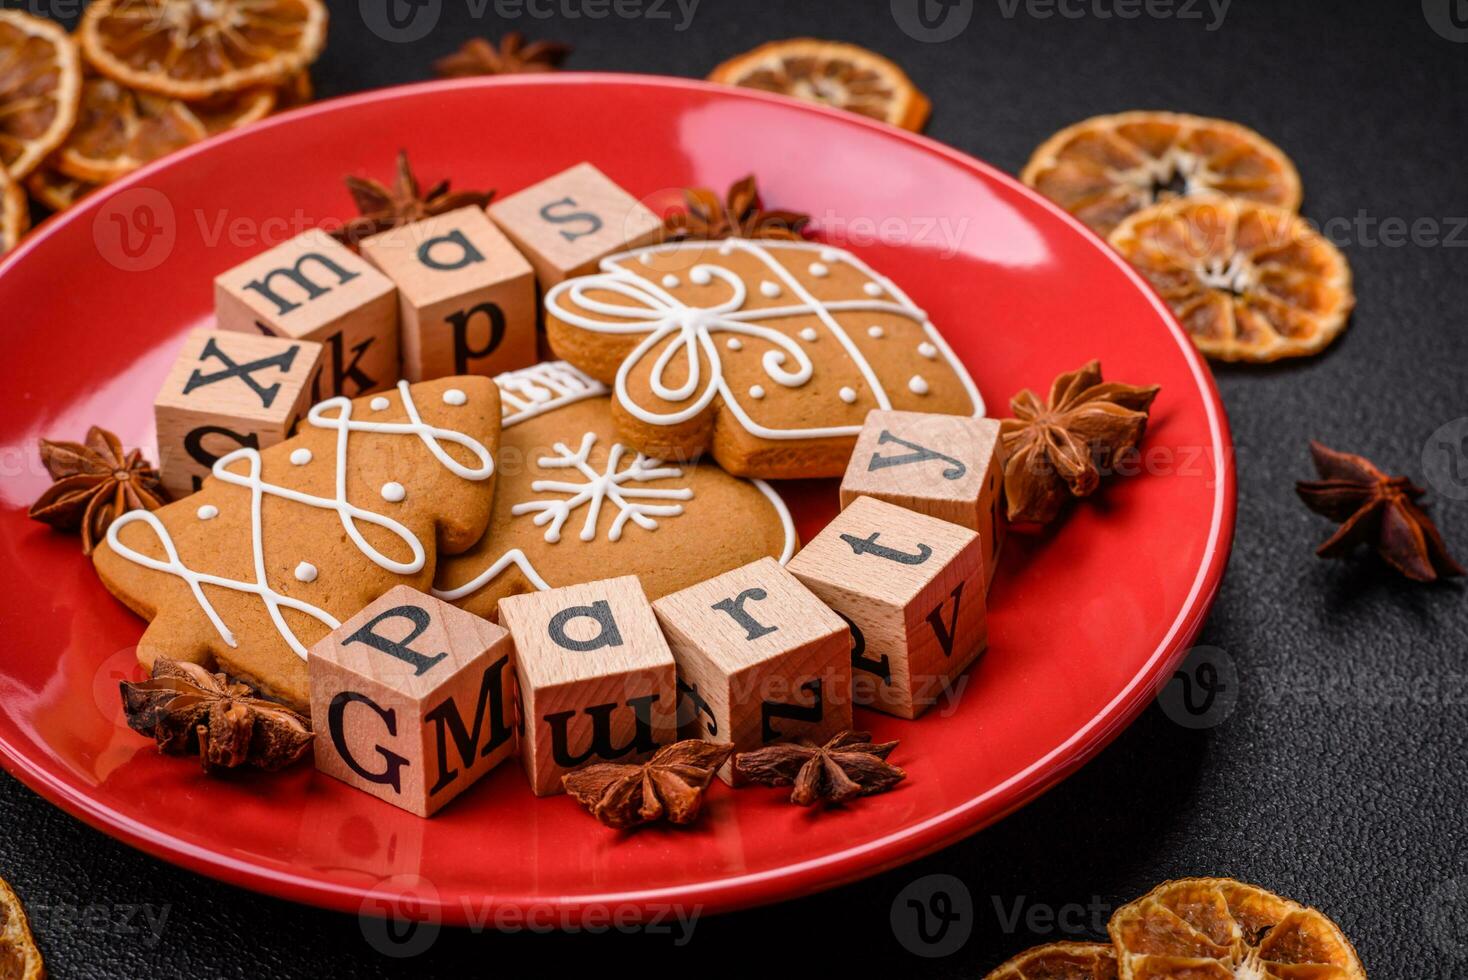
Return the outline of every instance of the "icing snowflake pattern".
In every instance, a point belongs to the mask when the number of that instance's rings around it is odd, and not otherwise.
[[[834,315],[845,312],[878,312],[901,316],[921,325],[929,342],[941,351],[961,381],[977,415],[983,415],[983,401],[970,378],[921,311],[901,291],[850,254],[811,243],[776,243],[731,239],[720,246],[755,256],[793,299],[789,304],[745,309],[750,287],[736,273],[715,264],[694,264],[687,279],[702,286],[717,279],[729,288],[729,298],[708,307],[690,307],[656,283],[639,275],[623,264],[634,256],[708,247],[706,242],[674,243],[616,255],[603,261],[601,273],[565,281],[546,293],[546,310],[565,323],[589,331],[621,335],[646,334],[622,362],[614,381],[615,398],[633,415],[649,425],[676,425],[698,416],[719,395],[746,431],[761,438],[786,439],[851,435],[860,431],[860,425],[837,425],[805,429],[772,429],[753,421],[724,380],[717,334],[729,335],[727,346],[733,351],[740,336],[765,341],[773,348],[763,354],[760,365],[771,382],[791,389],[808,383],[815,371],[810,357],[795,338],[759,322],[803,315],[816,316],[857,367],[880,408],[891,409],[891,401],[875,371]],[[774,249],[816,251],[824,261],[847,263],[868,277],[866,297],[821,302],[771,253]],[[672,412],[659,412],[635,403],[626,386],[631,369],[667,340],[651,366],[649,385],[656,398],[681,406]],[[682,366],[683,382],[672,385],[666,380],[675,361]]]
[[[608,541],[619,542],[628,520],[647,530],[655,530],[658,525],[656,518],[677,516],[683,512],[682,504],[655,501],[688,501],[694,496],[690,489],[652,488],[639,485],[646,482],[683,477],[680,468],[663,466],[660,461],[636,453],[630,463],[622,466],[628,450],[619,443],[612,443],[602,470],[598,472],[589,462],[590,453],[597,440],[596,434],[588,432],[583,437],[578,449],[573,451],[564,443],[555,443],[553,447],[557,455],[539,458],[538,465],[543,469],[574,469],[585,478],[583,482],[539,479],[531,483],[533,493],[567,494],[567,497],[518,503],[511,507],[514,516],[533,514],[536,526],[548,526],[544,536],[547,542],[558,543],[564,526],[574,513],[584,506],[587,512],[579,537],[583,542],[595,540],[599,517],[604,504],[609,503],[618,511],[607,533]]]

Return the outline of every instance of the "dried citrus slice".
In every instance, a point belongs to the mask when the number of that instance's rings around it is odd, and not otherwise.
[[[722,63],[708,76],[710,80],[782,94],[855,112],[913,131],[920,130],[930,114],[931,104],[895,62],[857,45],[807,38],[770,42]]]
[[[69,209],[99,185],[74,179],[59,172],[48,162],[35,170],[26,178],[25,187],[40,204],[54,212],[59,212]]]
[[[1226,879],[1190,879],[1166,883],[1142,898],[1117,910],[1107,926],[1118,955],[1120,980],[1366,980],[1366,973],[1353,947],[1333,921],[1320,912],[1279,897],[1260,888]]]
[[[13,249],[29,226],[29,214],[27,200],[21,187],[0,168],[0,256]]]
[[[1084,943],[1055,943],[1031,949],[1010,960],[988,975],[984,980],[1117,980],[1117,962],[1114,948],[1108,944]]]
[[[0,878],[0,976],[10,980],[43,980],[45,972],[41,956],[34,942],[25,914],[18,897],[4,880]]]
[[[40,164],[44,157],[62,143],[76,119],[81,80],[81,62],[75,45],[61,26],[16,10],[0,10],[0,160],[11,176],[19,180]]]
[[[1180,196],[1212,192],[1295,210],[1299,207],[1302,193],[1299,175],[1292,161],[1278,147],[1253,130],[1229,121],[1168,112],[1137,111],[1093,117],[1060,131],[1035,150],[1021,174],[1022,181],[1053,200],[1103,236],[1133,212],[1157,202]]]
[[[314,98],[314,83],[308,70],[302,70],[281,85],[277,93],[276,111],[282,111],[310,103]]]
[[[94,77],[84,82],[81,106],[76,126],[55,158],[55,164],[61,172],[75,179],[93,183],[104,183],[122,176],[155,159],[206,137],[209,133],[203,122],[186,104],[178,100],[131,90],[111,79]]]
[[[1215,195],[1173,199],[1133,214],[1112,232],[1109,242],[1151,282],[1205,355],[1222,360],[1264,362],[1319,352],[1343,331],[1355,301],[1350,267],[1341,252],[1292,211]]]
[[[228,93],[206,100],[187,104],[185,108],[194,114],[210,135],[248,124],[264,118],[274,110],[280,97],[277,89],[269,87],[260,87],[237,93]]]
[[[86,9],[77,31],[85,58],[98,71],[131,88],[187,100],[198,100],[262,85],[280,85],[316,59],[326,41],[327,11],[321,0],[95,0]]]

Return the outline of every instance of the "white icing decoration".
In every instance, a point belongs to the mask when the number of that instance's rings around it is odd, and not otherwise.
[[[588,505],[588,512],[579,536],[582,541],[593,541],[603,502],[608,501],[619,510],[606,538],[613,542],[620,540],[624,526],[630,519],[648,531],[658,527],[655,517],[670,517],[683,513],[682,504],[654,504],[638,502],[642,500],[690,500],[694,494],[688,489],[654,489],[635,485],[649,481],[682,477],[682,469],[662,466],[660,461],[637,454],[627,467],[619,468],[627,449],[619,443],[612,443],[602,472],[597,472],[588,462],[590,452],[597,440],[596,434],[588,432],[583,436],[579,449],[573,452],[563,443],[554,443],[555,456],[541,457],[536,464],[543,469],[575,469],[585,478],[585,482],[534,480],[530,486],[534,493],[555,493],[572,495],[563,499],[529,501],[512,505],[511,514],[517,516],[533,513],[536,526],[548,526],[543,539],[552,543],[559,541],[562,528],[573,512],[583,505]]]
[[[919,375],[915,375],[908,381],[908,387],[911,392],[918,395],[925,395],[929,393],[930,388],[928,383],[924,378]]]
[[[734,250],[733,244],[726,240],[718,249],[718,254],[726,257],[732,254]]]
[[[565,362],[541,362],[532,367],[497,375],[495,380],[500,390],[502,405],[502,426],[507,427],[562,406],[607,393],[607,387]]]
[[[467,396],[461,389],[452,388],[444,391],[442,398],[445,404],[452,406],[463,406],[467,401]]]
[[[754,385],[749,388],[748,393],[750,397],[757,400],[762,399],[765,395],[765,389],[759,385]]]
[[[930,342],[924,341],[918,345],[917,351],[923,357],[929,359],[936,359],[938,352],[937,348]]]
[[[666,288],[675,288],[680,285],[680,279],[675,275],[670,273],[662,276],[662,285]]]
[[[644,253],[640,259],[643,265],[652,266],[652,255],[649,253]]]
[[[316,567],[308,562],[302,561],[296,567],[293,574],[296,579],[304,583],[314,582],[318,576],[318,571]]]
[[[778,298],[782,293],[780,286],[773,281],[765,280],[760,283],[760,290],[762,295],[768,298]]]
[[[855,435],[861,425],[836,425],[776,430],[755,422],[748,413],[727,383],[713,334],[719,333],[755,337],[773,346],[760,360],[771,381],[786,387],[803,386],[815,372],[809,357],[791,336],[758,322],[807,315],[816,317],[857,368],[878,409],[891,409],[891,400],[876,373],[834,314],[852,312],[879,313],[911,319],[938,349],[969,397],[974,415],[982,417],[985,405],[970,377],[926,317],[897,287],[850,254],[836,251],[836,258],[870,279],[883,298],[818,301],[772,253],[821,251],[815,243],[728,239],[725,246],[756,258],[792,297],[789,304],[745,309],[749,286],[731,271],[711,264],[707,271],[729,287],[729,296],[708,307],[689,307],[627,266],[645,254],[679,253],[708,247],[706,242],[670,243],[622,253],[602,260],[600,273],[564,281],[546,293],[546,312],[573,327],[615,336],[645,335],[621,363],[612,390],[621,407],[647,425],[676,425],[700,415],[718,395],[739,425],[753,436],[768,439],[804,439]],[[655,398],[681,406],[673,411],[654,411],[635,403],[628,390],[628,379],[639,362],[661,347],[650,368],[650,387]],[[673,386],[664,381],[675,358],[684,369],[682,383]]]
[[[822,278],[828,276],[830,271],[826,264],[819,262],[814,262],[809,265],[808,270],[813,277]]]
[[[689,274],[690,281],[697,285],[708,285],[711,281],[711,276],[705,267],[695,267]]]
[[[424,424],[405,380],[397,384],[409,422],[379,423],[352,420],[353,402],[345,397],[330,398],[311,408],[307,416],[308,425],[337,431],[335,498],[320,497],[266,482],[261,478],[262,458],[258,450],[245,446],[218,459],[211,470],[216,480],[249,490],[254,581],[237,580],[195,571],[183,564],[168,530],[152,511],[140,510],[125,513],[109,526],[107,537],[110,546],[120,556],[135,563],[176,576],[188,584],[196,600],[227,645],[237,647],[237,641],[206,596],[201,586],[208,585],[259,596],[283,640],[304,660],[308,651],[281,616],[281,608],[293,609],[322,623],[329,629],[336,629],[341,623],[323,609],[273,590],[266,577],[261,512],[265,495],[309,506],[336,512],[347,534],[366,557],[386,570],[405,576],[422,570],[426,560],[423,545],[409,529],[398,522],[350,503],[346,498],[348,436],[352,431],[391,435],[411,435],[421,440],[438,461],[458,477],[475,482],[488,478],[494,471],[494,460],[486,447],[463,433]],[[381,527],[407,545],[413,556],[407,563],[389,558],[367,542],[358,528],[359,522]],[[148,524],[157,537],[167,559],[162,561],[130,548],[121,541],[120,532],[137,521]],[[441,442],[453,443],[470,452],[480,462],[477,467],[466,467],[444,451]],[[243,474],[228,468],[242,460],[248,468]]]
[[[841,253],[834,249],[830,248],[821,248],[820,255],[821,260],[827,263],[834,263],[841,260]]]
[[[854,403],[857,399],[857,392],[849,386],[844,386],[839,390],[838,394],[842,401],[848,404]]]
[[[867,332],[870,337],[874,339],[879,339],[885,336],[885,331],[881,326],[873,325],[868,328]]]
[[[219,509],[213,505],[207,504],[199,507],[196,512],[198,519],[206,521],[211,520],[219,515]]]
[[[872,297],[880,297],[883,293],[883,288],[878,282],[868,282],[863,286],[863,290],[866,295]]]
[[[290,462],[294,465],[300,466],[308,464],[313,458],[313,453],[308,449],[303,447],[293,450],[289,457]]]
[[[732,351],[740,351],[743,347],[743,343],[741,339],[737,337],[729,337],[726,342],[726,347]]]
[[[805,327],[800,332],[800,338],[808,342],[814,342],[818,340],[819,334],[813,327]]]
[[[385,410],[389,407],[390,403],[388,398],[382,396],[378,396],[371,399],[368,406],[374,411],[381,411]]]
[[[400,502],[405,499],[406,493],[405,489],[402,484],[395,481],[391,481],[383,485],[380,492],[383,499],[389,502]]]

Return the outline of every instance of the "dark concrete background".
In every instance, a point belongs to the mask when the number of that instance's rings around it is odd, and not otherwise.
[[[1032,943],[1095,936],[1112,908],[1170,877],[1220,873],[1258,882],[1330,912],[1356,943],[1374,979],[1468,978],[1468,843],[1463,725],[1468,721],[1468,619],[1462,586],[1419,587],[1395,580],[1370,561],[1324,564],[1310,554],[1330,528],[1296,502],[1291,483],[1309,474],[1308,439],[1363,453],[1424,483],[1424,449],[1468,434],[1468,189],[1468,42],[1448,16],[1456,0],[1234,0],[1230,5],[1100,0],[972,0],[972,22],[952,40],[927,44],[902,32],[886,0],[701,0],[686,31],[671,0],[671,19],[498,16],[493,0],[443,0],[438,27],[417,43],[390,43],[369,32],[356,4],[334,0],[331,42],[315,73],[322,97],[429,77],[431,61],[474,33],[496,36],[512,27],[577,46],[567,67],[701,76],[722,59],[768,39],[805,34],[856,41],[897,59],[935,103],[928,134],[1014,173],[1051,131],[1096,112],[1165,107],[1232,118],[1262,130],[1297,161],[1306,187],[1305,212],[1348,252],[1360,299],[1351,330],[1326,354],[1298,365],[1217,371],[1238,447],[1239,507],[1236,546],[1222,593],[1200,641],[1236,680],[1234,707],[1205,729],[1183,727],[1155,706],[1086,769],[1026,810],[950,849],[883,876],[793,903],[698,921],[691,937],[441,933],[421,956],[401,961],[375,951],[357,918],[299,907],[226,886],[145,857],[54,810],[8,776],[0,776],[0,869],[30,904],[53,977],[480,975],[537,966],[564,974],[617,970],[787,973],[908,971],[974,977]],[[934,874],[953,875],[965,885],[969,937],[946,957],[918,958],[909,923],[894,929],[889,916],[900,891]],[[1439,477],[1431,499],[1447,541],[1468,558],[1468,485]],[[588,11],[596,0],[532,0],[531,10]]]

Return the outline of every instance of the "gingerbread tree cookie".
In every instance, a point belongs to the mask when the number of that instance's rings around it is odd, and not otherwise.
[[[218,459],[200,491],[155,512],[133,511],[116,520],[93,557],[99,576],[110,591],[150,623],[138,646],[138,659],[148,667],[157,656],[217,666],[296,708],[310,710],[305,655],[314,642],[395,585],[430,588],[439,555],[465,551],[482,536],[490,515],[502,414],[497,385],[483,377],[456,377],[412,385],[401,381],[396,390],[357,399],[333,398],[312,407],[295,437],[263,451],[245,447]]]
[[[474,548],[440,562],[435,594],[479,615],[494,619],[499,600],[510,595],[636,574],[650,600],[766,556],[787,560],[797,547],[793,525],[780,497],[765,483],[733,478],[711,463],[673,464],[644,456],[620,443],[605,386],[563,363],[548,363],[498,376],[505,412],[500,458],[503,462],[489,531]]]
[[[600,273],[563,282],[546,294],[547,332],[555,353],[613,388],[613,411],[622,443],[647,455],[687,460],[708,449],[730,474],[768,479],[841,475],[865,416],[873,408],[971,416],[983,414],[983,401],[967,373],[921,310],[895,285],[846,251],[814,243],[732,239],[721,242],[685,242],[638,249],[603,260]]]

